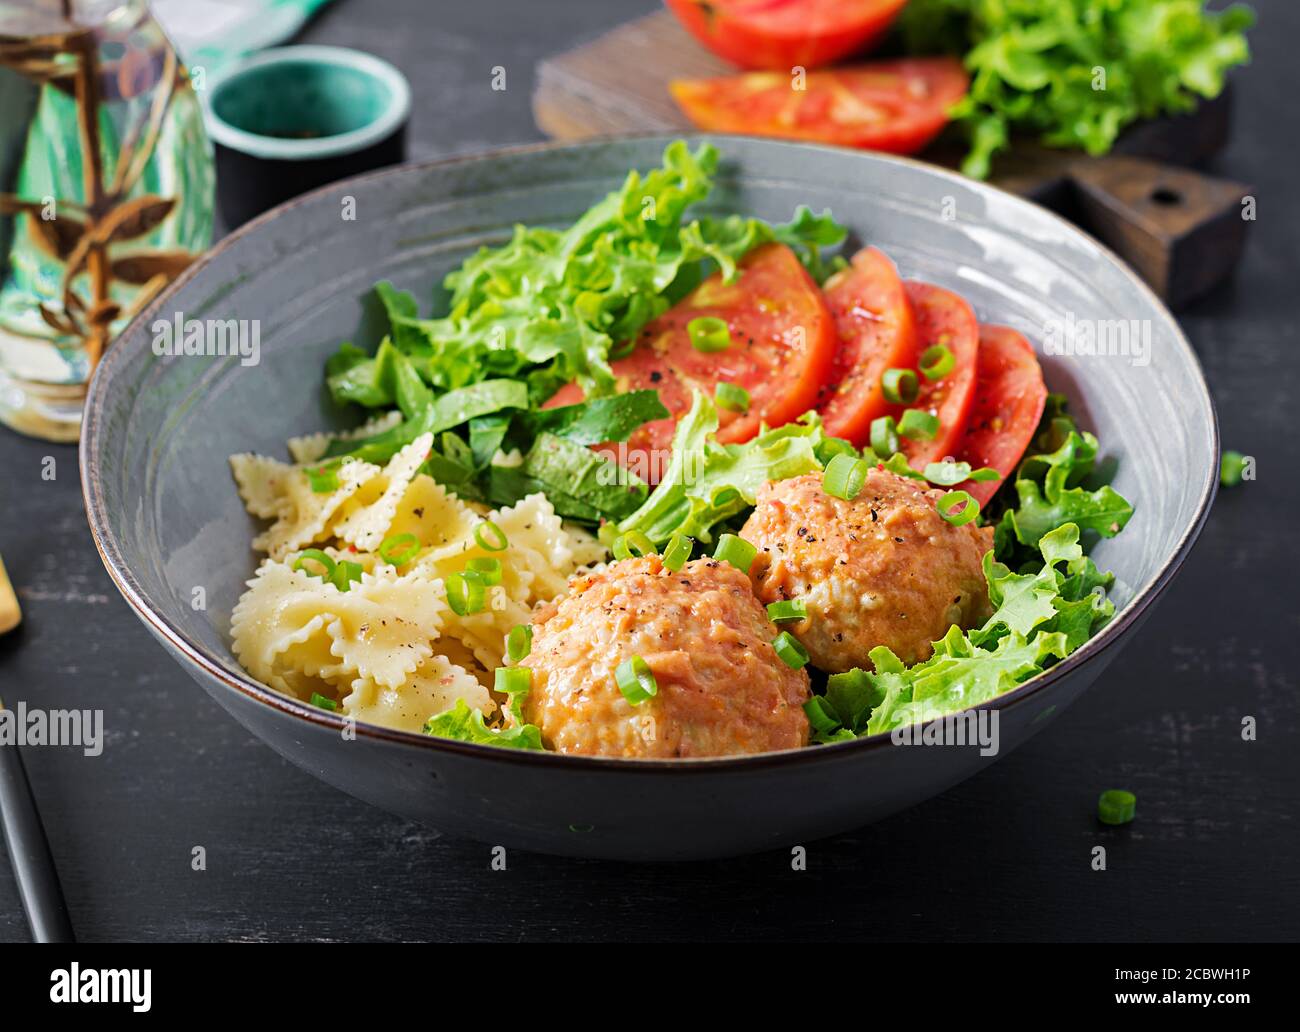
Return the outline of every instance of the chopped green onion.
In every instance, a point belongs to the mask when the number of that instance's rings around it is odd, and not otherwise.
[[[696,350],[707,353],[719,352],[728,349],[732,342],[730,332],[726,323],[723,319],[715,317],[698,317],[689,321],[687,325],[688,336],[691,344]]]
[[[402,533],[385,539],[381,544],[378,551],[380,558],[386,563],[393,566],[402,566],[411,560],[420,550],[419,538],[414,533]]]
[[[940,426],[940,422],[937,416],[919,409],[909,409],[904,412],[898,427],[898,432],[903,436],[913,439],[933,439],[936,435]]]
[[[952,351],[944,345],[938,344],[927,348],[920,357],[919,367],[922,373],[927,379],[932,381],[940,379],[949,373],[954,369],[956,360]]]
[[[772,643],[778,656],[792,669],[800,669],[809,662],[809,654],[799,641],[788,632],[782,631]]]
[[[936,501],[936,508],[940,515],[946,522],[955,527],[964,525],[975,519],[979,512],[979,503],[965,491],[949,491]]]
[[[622,560],[654,554],[654,545],[644,533],[637,531],[632,531],[618,537],[613,544],[612,550],[616,559]]]
[[[814,453],[819,462],[824,466],[828,464],[837,455],[843,454],[859,458],[859,451],[848,441],[842,438],[826,437],[814,447]]]
[[[342,463],[341,458],[313,467],[306,467],[303,471],[307,477],[313,493],[331,493],[339,488],[340,484],[337,472]]]
[[[1098,803],[1098,817],[1101,822],[1110,825],[1121,825],[1131,822],[1135,816],[1136,798],[1133,793],[1123,790],[1107,790],[1100,795]]]
[[[531,687],[531,669],[527,667],[502,667],[495,670],[494,679],[494,688],[498,692],[512,697],[512,705],[514,696],[527,694]]]
[[[901,404],[910,405],[915,401],[919,393],[919,381],[915,372],[909,369],[899,368],[889,368],[883,374],[881,380],[882,391],[886,400],[892,404]]]
[[[620,533],[617,523],[612,521],[608,521],[601,524],[597,531],[597,538],[606,548],[611,550]]]
[[[968,462],[945,461],[929,463],[924,470],[924,478],[931,483],[940,486],[954,486],[970,478],[972,470]]]
[[[338,710],[338,703],[334,700],[315,692],[313,692],[310,698],[311,705],[327,710],[334,711]]]
[[[692,552],[692,539],[679,533],[674,533],[663,552],[662,561],[664,567],[674,572],[680,570],[689,559]]]
[[[870,429],[870,444],[873,451],[882,458],[892,455],[899,450],[899,441],[896,422],[892,416],[883,416],[873,420]]]
[[[716,388],[715,399],[717,404],[720,408],[744,414],[748,412],[751,401],[750,393],[742,387],[728,382],[719,382]]]
[[[845,500],[851,501],[857,497],[865,483],[870,467],[865,460],[844,455],[836,455],[827,466],[823,475],[823,490],[826,494]]]
[[[1222,453],[1220,469],[1220,482],[1222,487],[1235,487],[1243,481],[1243,471],[1245,458],[1240,452],[1229,450]]]
[[[802,620],[807,618],[807,609],[805,601],[802,597],[768,604],[766,610],[770,620],[777,622],[792,620]]]
[[[361,564],[344,560],[340,560],[327,580],[342,592],[347,592],[352,582],[359,581],[363,575],[364,569]]]
[[[485,585],[490,586],[499,585],[502,581],[502,566],[499,559],[488,557],[475,557],[466,561],[466,570],[477,574]]]
[[[819,696],[813,696],[804,704],[803,709],[813,729],[823,733],[830,733],[840,727],[840,720],[828,710],[825,700]]]
[[[336,566],[335,561],[326,553],[320,549],[311,548],[300,551],[298,558],[292,566],[293,571],[304,571],[310,576],[317,576],[324,580],[329,581],[334,574]],[[313,561],[319,564],[323,569],[321,573],[314,573],[304,565],[309,561]]]
[[[975,482],[987,482],[996,481],[1002,479],[1003,475],[999,470],[989,467],[982,467],[972,470],[968,478]]]
[[[720,536],[712,557],[717,560],[731,564],[743,573],[748,574],[751,566],[757,554],[757,548],[752,544],[737,535],[728,533]]]
[[[483,521],[475,527],[474,536],[477,545],[487,551],[504,551],[508,546],[509,542],[501,528],[491,521]]]
[[[619,664],[615,672],[616,683],[625,699],[633,706],[640,705],[658,693],[658,685],[653,673],[644,659],[635,655],[629,659]]]
[[[453,573],[446,578],[446,594],[448,603],[453,612],[459,616],[471,615],[483,611],[485,604],[485,585],[480,575],[476,572],[467,570],[463,573]]]
[[[533,630],[530,624],[520,624],[513,626],[507,636],[507,655],[512,663],[518,663],[530,654],[533,637]]]

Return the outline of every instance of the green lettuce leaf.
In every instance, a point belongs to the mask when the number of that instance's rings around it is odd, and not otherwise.
[[[534,725],[526,724],[507,729],[497,730],[487,727],[481,709],[471,709],[463,699],[459,699],[453,708],[429,718],[424,727],[424,733],[433,736],[503,747],[531,750],[543,750],[540,729]]]
[[[1121,131],[1136,120],[1192,110],[1199,98],[1219,95],[1227,69],[1250,61],[1245,32],[1255,19],[1249,8],[1235,4],[1219,12],[1205,10],[1204,0],[911,0],[899,20],[905,47],[912,52],[960,54],[972,78],[969,93],[951,113],[967,128],[970,146],[962,171],[979,179],[989,175],[993,155],[1007,148],[1013,132],[1032,134],[1049,146],[1080,148],[1095,156],[1109,151]]]
[[[568,380],[577,380],[590,397],[613,392],[614,384],[607,357],[614,342],[629,340],[715,265],[728,279],[736,274],[736,263],[755,246],[776,239],[791,246],[817,277],[828,268],[822,251],[842,241],[845,231],[829,217],[800,209],[790,223],[779,226],[741,216],[687,218],[687,209],[709,197],[720,158],[716,147],[703,143],[693,152],[679,139],[664,150],[662,166],[644,175],[632,171],[621,188],[610,193],[567,229],[516,226],[508,243],[480,250],[443,280],[450,299],[446,316],[421,320],[414,298],[383,282],[375,290],[389,318],[391,345],[408,356],[421,377],[437,391],[456,390],[483,379],[526,378],[538,401]],[[391,404],[371,360],[347,345],[331,364],[331,387],[339,401]]]
[[[825,438],[816,413],[806,414],[800,421],[762,432],[747,443],[720,445],[713,436],[719,424],[713,401],[696,389],[690,410],[679,422],[673,439],[671,459],[659,484],[641,507],[626,517],[619,525],[621,532],[640,531],[656,544],[665,542],[676,532],[708,543],[712,538],[712,527],[754,505],[758,489],[768,480],[780,480],[823,469],[815,451]]]

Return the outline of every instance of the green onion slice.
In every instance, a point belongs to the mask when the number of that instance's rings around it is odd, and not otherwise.
[[[1123,790],[1106,790],[1100,796],[1098,802],[1098,817],[1101,822],[1110,825],[1121,825],[1131,822],[1135,816],[1136,798],[1133,793]]]
[[[466,561],[466,570],[477,574],[485,585],[490,586],[499,585],[502,581],[502,566],[499,559],[488,557],[475,557]]]
[[[310,698],[311,705],[327,710],[334,711],[338,710],[338,703],[334,700],[315,692],[313,692]]]
[[[611,550],[620,533],[617,523],[610,521],[606,521],[600,525],[597,531],[597,538],[606,548]]]
[[[513,706],[515,696],[527,695],[531,687],[531,669],[527,667],[503,667],[495,669],[494,680],[494,687],[497,692],[511,696],[511,702]]]
[[[293,565],[292,570],[297,571],[302,570],[310,576],[318,576],[328,582],[335,573],[336,563],[328,554],[319,549],[309,548],[300,552],[298,558]],[[322,571],[318,573],[308,569],[305,564],[309,561],[314,561],[322,567]]]
[[[723,319],[715,317],[698,317],[689,321],[687,325],[688,336],[691,344],[696,350],[707,353],[719,352],[728,349],[732,342],[730,332],[726,323]]]
[[[840,727],[840,720],[828,710],[825,700],[819,696],[813,696],[804,704],[803,708],[813,729],[820,732],[829,733]]]
[[[802,620],[807,619],[807,606],[803,597],[771,603],[767,605],[766,610],[770,620],[776,622]]]
[[[857,497],[865,483],[870,467],[865,460],[844,455],[836,455],[827,466],[823,475],[823,489],[826,494],[845,500],[851,501]]]
[[[504,551],[508,546],[508,538],[498,525],[490,521],[483,521],[475,527],[474,536],[477,545],[487,551]]]
[[[903,436],[913,439],[933,439],[937,434],[940,424],[938,417],[932,414],[919,409],[909,409],[904,412],[898,426],[898,432]]]
[[[893,404],[901,404],[910,405],[917,399],[919,392],[919,380],[915,372],[909,369],[899,368],[889,368],[883,374],[881,380],[882,391],[886,400]]]
[[[620,536],[614,541],[612,549],[615,559],[622,560],[654,554],[654,545],[644,533],[637,531],[631,531]]]
[[[616,683],[625,699],[633,706],[640,705],[658,693],[657,682],[649,666],[643,658],[635,655],[629,659],[619,664],[615,672]]]
[[[859,451],[848,441],[842,438],[826,437],[814,447],[814,454],[824,467],[837,455],[843,454],[853,457],[859,457]]]
[[[307,477],[313,493],[331,493],[339,488],[340,484],[337,474],[343,460],[339,458],[319,465],[315,467],[305,467],[303,471]]]
[[[386,563],[393,566],[402,566],[411,560],[420,550],[419,538],[414,533],[403,533],[386,538],[381,544],[378,551],[380,558]]]
[[[663,552],[662,561],[664,567],[674,572],[679,571],[690,558],[693,546],[692,539],[679,533],[674,533]]]
[[[449,606],[456,615],[464,616],[482,612],[485,607],[486,587],[480,575],[474,571],[467,570],[463,573],[453,573],[446,578],[446,593]]]
[[[899,441],[897,424],[892,416],[884,416],[873,419],[870,429],[870,444],[873,451],[882,458],[890,456],[899,450]]]
[[[788,632],[782,631],[773,642],[773,646],[778,655],[786,665],[793,669],[800,669],[809,662],[809,654],[799,641]]]
[[[737,535],[728,533],[720,536],[712,556],[717,560],[731,564],[743,573],[748,574],[753,561],[757,554],[757,547]]]
[[[1234,487],[1242,483],[1245,457],[1240,452],[1229,450],[1222,453],[1220,468],[1220,484],[1224,487]]]
[[[936,501],[936,508],[942,518],[952,526],[962,526],[974,520],[979,512],[979,504],[971,495],[964,491],[949,491]]]
[[[949,348],[941,344],[927,347],[920,357],[919,367],[922,373],[927,379],[932,381],[940,379],[949,373],[954,369],[956,361],[954,354]]]
[[[719,382],[716,387],[715,398],[717,405],[721,408],[740,413],[747,413],[751,403],[750,393],[742,387],[728,382]]]
[[[347,592],[352,582],[359,581],[363,575],[364,569],[361,564],[345,560],[340,560],[327,580],[342,592]]]
[[[533,630],[530,624],[520,624],[512,627],[507,636],[507,656],[512,663],[518,663],[530,654],[533,637]]]

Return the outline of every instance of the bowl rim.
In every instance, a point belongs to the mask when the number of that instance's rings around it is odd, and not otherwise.
[[[1102,630],[1064,660],[1007,693],[961,712],[1001,711],[1017,707],[1121,643],[1171,583],[1203,529],[1217,493],[1220,441],[1217,412],[1199,358],[1173,315],[1143,280],[1116,254],[1085,231],[1049,209],[990,184],[914,158],[867,151],[861,157],[896,164],[994,194],[1059,224],[1116,267],[1159,313],[1166,315],[1176,343],[1196,372],[1195,384],[1209,415],[1210,461],[1190,523],[1154,576]],[[164,644],[182,666],[191,665],[208,680],[302,722],[340,733],[348,724],[347,718],[282,694],[241,671],[237,674],[216,663],[150,604],[132,578],[108,526],[93,445],[102,433],[101,413],[105,385],[114,366],[124,361],[122,346],[109,347],[89,382],[79,454],[79,468],[84,506],[94,543],[111,580],[139,617]],[[582,771],[629,772],[672,771],[684,776],[839,761],[851,754],[893,746],[888,732],[836,743],[737,756],[655,759],[585,756],[507,748],[436,737],[352,720],[356,737],[490,761]],[[731,142],[808,150],[844,156],[845,148],[728,134],[652,132],[593,137],[588,140],[507,145],[439,159],[406,163],[345,178],[296,196],[235,229],[188,267],[121,331],[119,341],[139,323],[145,323],[216,256],[284,213],[337,190],[388,177],[552,151],[595,149],[622,142]]]

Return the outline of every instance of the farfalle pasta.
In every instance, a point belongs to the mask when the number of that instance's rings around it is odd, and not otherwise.
[[[489,716],[500,711],[491,691],[494,670],[503,664],[506,637],[512,627],[529,621],[534,606],[560,595],[574,571],[605,558],[605,549],[589,533],[566,525],[540,492],[499,511],[463,501],[421,470],[433,440],[425,433],[397,451],[383,466],[353,458],[325,459],[331,441],[357,439],[354,434],[296,437],[289,445],[294,464],[254,454],[237,454],[230,459],[238,490],[250,514],[272,523],[252,540],[254,549],[267,553],[232,612],[231,631],[235,655],[249,673],[275,689],[359,720],[419,732],[429,718],[462,703]],[[473,560],[486,561],[496,574],[484,579],[482,606],[458,613],[448,598],[448,583],[458,584]],[[381,433],[395,422],[385,417],[367,424],[366,433]]]

